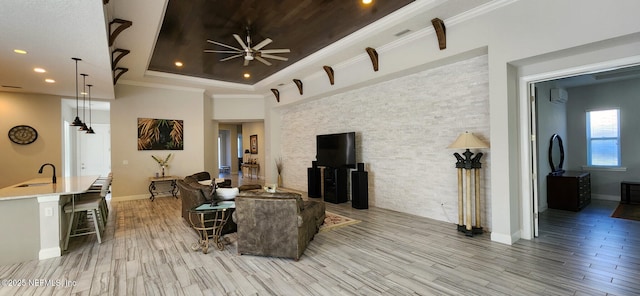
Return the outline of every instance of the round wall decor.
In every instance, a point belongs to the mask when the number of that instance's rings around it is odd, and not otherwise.
[[[38,135],[37,131],[32,127],[25,125],[19,125],[15,126],[9,130],[8,135],[9,139],[16,144],[25,145],[32,143],[37,139]]]

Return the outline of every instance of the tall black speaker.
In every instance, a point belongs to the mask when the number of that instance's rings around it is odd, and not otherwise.
[[[342,203],[347,202],[347,194],[348,184],[347,186],[348,178],[347,169],[343,168],[334,169],[330,168],[325,168],[324,175],[324,201],[334,203]]]
[[[310,168],[308,168],[308,196],[314,198],[318,198],[322,197],[321,194],[321,186],[322,182],[321,177],[321,173],[320,168],[314,165],[314,167]]]
[[[368,172],[359,170],[351,172],[352,196],[352,207],[358,209],[368,209]]]

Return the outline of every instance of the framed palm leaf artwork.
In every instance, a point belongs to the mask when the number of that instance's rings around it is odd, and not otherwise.
[[[184,141],[183,138],[183,120],[163,119],[142,118],[138,118],[138,123],[137,127],[138,131],[138,150],[183,150]]]

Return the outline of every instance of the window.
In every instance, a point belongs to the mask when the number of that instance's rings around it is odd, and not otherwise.
[[[620,135],[619,120],[619,109],[610,109],[608,110],[589,111],[586,113],[587,141],[587,160],[589,166],[620,166],[620,150],[619,139]]]

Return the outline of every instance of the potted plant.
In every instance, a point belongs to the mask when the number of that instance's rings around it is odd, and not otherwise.
[[[165,168],[168,167],[168,161],[171,159],[169,158],[173,155],[170,153],[164,159],[153,155],[151,157],[160,165],[161,169],[161,176],[164,177],[165,175]]]
[[[278,175],[277,180],[277,186],[280,187],[282,186],[282,178],[281,174],[283,170],[283,161],[281,157],[279,157],[275,159],[276,167]]]

